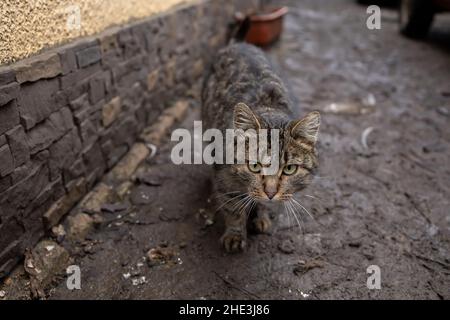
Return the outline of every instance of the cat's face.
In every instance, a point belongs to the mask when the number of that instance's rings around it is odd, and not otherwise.
[[[238,104],[235,109],[234,122],[235,129],[253,129],[257,131],[261,129],[279,129],[279,166],[275,174],[265,175],[265,169],[270,165],[258,163],[233,164],[223,171],[222,175],[228,176],[222,180],[226,185],[226,189],[248,194],[256,201],[286,201],[295,193],[306,187],[312,180],[312,175],[318,161],[315,147],[320,123],[320,116],[318,112],[311,112],[301,119],[288,122],[277,128],[272,127],[261,117],[256,114],[245,104]]]

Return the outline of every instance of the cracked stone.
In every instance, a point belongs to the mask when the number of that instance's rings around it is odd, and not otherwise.
[[[67,220],[68,220],[68,229],[67,233],[70,240],[75,241],[79,241],[79,242],[83,241],[89,232],[93,229],[95,222],[93,218],[89,215],[84,213],[79,213],[74,216],[69,216]]]

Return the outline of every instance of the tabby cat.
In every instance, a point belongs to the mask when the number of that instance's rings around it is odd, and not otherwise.
[[[320,116],[318,112],[312,112],[301,118],[296,118],[292,102],[280,77],[276,75],[262,50],[246,43],[236,43],[227,46],[219,52],[205,81],[202,94],[202,114],[203,126],[207,128],[217,128],[225,134],[225,129],[253,129],[257,131],[261,129],[279,129],[279,169],[276,175],[262,175],[262,163],[230,164],[215,164],[215,193],[219,201],[220,211],[224,214],[226,229],[221,241],[226,251],[235,252],[245,248],[247,234],[247,220],[252,217],[253,226],[257,232],[268,232],[271,226],[271,221],[266,210],[258,210],[264,203],[280,202],[290,206],[296,204],[293,194],[301,190],[310,183],[318,162],[315,146],[320,123]]]

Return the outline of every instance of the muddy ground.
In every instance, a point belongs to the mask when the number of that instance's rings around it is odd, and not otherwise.
[[[387,8],[382,9],[382,30],[367,30],[365,8],[349,0],[291,1],[285,32],[280,42],[268,52],[291,87],[303,111],[320,110],[323,117],[319,147],[321,163],[320,173],[313,185],[297,197],[314,218],[302,213],[301,227],[281,210],[273,214],[275,222],[271,235],[249,235],[247,252],[233,255],[224,253],[218,243],[224,223],[218,218],[209,226],[211,175],[209,167],[198,165],[174,166],[169,159],[171,144],[167,143],[151,161],[141,166],[140,172],[147,172],[147,184],[136,182],[126,202],[131,206],[121,213],[102,213],[110,222],[89,236],[92,245],[75,256],[82,273],[82,290],[69,291],[64,280],[50,292],[50,299],[352,299],[418,299],[450,299],[450,232],[450,18],[443,16],[437,19],[429,39],[425,42],[410,41],[397,34],[397,11]],[[148,250],[156,247],[173,256],[167,264],[149,266],[144,259]],[[368,290],[366,268],[375,264],[381,269],[381,289]],[[197,103],[181,127],[191,128],[194,119],[198,119],[200,107]]]

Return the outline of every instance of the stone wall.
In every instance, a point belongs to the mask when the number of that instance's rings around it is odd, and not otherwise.
[[[251,1],[206,0],[170,11],[127,26],[109,29],[94,37],[85,38],[8,66],[0,67],[0,278],[6,275],[20,259],[25,249],[33,246],[49,228],[58,222],[106,172],[124,156],[145,126],[155,121],[165,107],[182,94],[200,77],[215,51],[226,42],[227,26],[232,20],[234,11],[252,6]]]

